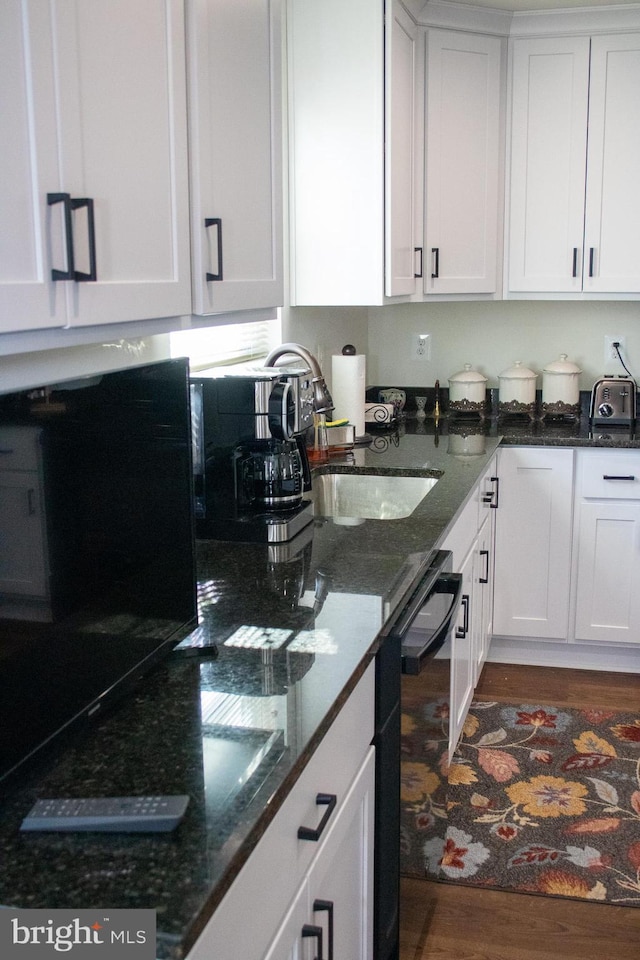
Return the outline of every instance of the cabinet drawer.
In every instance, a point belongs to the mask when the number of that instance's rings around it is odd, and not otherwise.
[[[579,453],[579,491],[583,498],[640,500],[640,452],[598,452],[584,451]]]
[[[298,838],[298,827],[316,827],[328,807],[316,804],[318,793],[336,795],[336,805],[327,822],[327,831],[338,817],[350,786],[369,749],[374,732],[374,700],[375,676],[373,662],[349,698],[276,815],[189,954],[188,960],[259,960],[264,954],[264,944],[271,940],[321,846],[320,842]],[[250,918],[246,913],[250,904]]]
[[[40,448],[39,443],[41,431],[40,427],[1,427],[0,432],[0,470],[38,470]]]

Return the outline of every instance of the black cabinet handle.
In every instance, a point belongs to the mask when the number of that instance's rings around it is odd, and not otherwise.
[[[603,475],[603,480],[612,481],[635,481],[636,477],[633,475]]]
[[[573,258],[572,277],[575,278],[577,277],[578,249],[578,248],[574,246],[573,251]]]
[[[328,794],[318,793],[316,797],[316,805],[326,805],[327,809],[324,814],[317,828],[311,828],[303,826],[299,826],[297,835],[299,839],[317,842],[326,826],[337,803],[337,796],[333,794]]]
[[[333,901],[315,899],[313,905],[313,913],[324,911],[328,912],[328,953],[327,960],[334,960],[334,905]]]
[[[414,254],[419,254],[420,259],[419,260],[420,264],[419,268],[419,272],[414,272],[414,278],[423,278],[423,247],[414,247]]]
[[[594,275],[594,262],[595,248],[590,246],[589,251],[589,278],[592,278]]]
[[[479,582],[486,585],[489,581],[489,550],[482,550],[478,553],[481,557],[484,556],[486,561],[485,573],[485,577],[479,577]]]
[[[464,611],[463,626],[456,629],[456,633],[455,635],[457,639],[464,639],[467,635],[469,631],[469,611],[470,599],[468,595],[463,595],[461,601]]]
[[[223,281],[223,259],[222,236],[222,223],[221,218],[206,218],[204,224],[206,229],[212,226],[216,226],[217,238],[217,248],[218,270],[216,273],[210,272],[206,272],[206,281]]]
[[[67,270],[51,269],[51,277],[52,281],[75,280],[74,264],[72,222],[71,199],[69,193],[47,193],[47,203],[49,207],[61,203],[64,205],[64,222]]]
[[[490,477],[491,482],[495,484],[495,495],[494,502],[491,503],[491,509],[498,509],[499,505],[499,477]]]
[[[433,258],[433,271],[431,275],[432,278],[439,278],[439,248],[435,247],[431,250]]]
[[[87,210],[88,243],[89,255],[89,272],[85,273],[75,270],[73,279],[78,282],[94,282],[97,280],[96,259],[95,224],[94,215],[94,202],[92,198],[75,198],[71,200],[71,210],[83,209]]]
[[[315,937],[317,940],[318,951],[316,960],[323,960],[323,932],[321,927],[309,924],[304,924],[302,928],[302,938]]]

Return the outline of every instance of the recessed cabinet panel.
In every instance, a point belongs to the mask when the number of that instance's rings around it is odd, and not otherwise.
[[[590,640],[602,642],[640,642],[638,627],[640,623],[640,502],[581,501],[577,534],[578,549],[575,640]]]
[[[66,304],[64,286],[51,284],[51,266],[65,268],[63,206],[48,207],[46,193],[61,190],[58,162],[53,52],[51,41],[52,28],[49,5],[41,3],[26,4],[17,0],[4,0],[0,5],[0,115],[2,119],[2,154],[0,165],[0,332],[15,332],[38,328],[62,326],[66,323]],[[52,238],[61,241],[55,251],[50,248]]]
[[[385,131],[385,183],[386,225],[385,292],[387,296],[414,294],[416,287],[416,265],[414,253],[415,221],[414,166],[415,145],[414,138],[415,118],[416,46],[417,27],[399,2],[389,4],[388,24],[385,36],[386,51],[385,95],[386,99]]]
[[[497,287],[498,193],[500,178],[500,154],[499,123],[502,41],[498,38],[438,30],[427,30],[427,98],[424,290],[426,294],[459,293],[492,293]]]
[[[587,176],[584,282],[584,291],[621,292],[640,292],[640,178],[638,174],[638,158],[640,154],[640,111],[637,106],[640,89],[640,34],[609,37],[594,37],[591,42],[591,74]]]
[[[189,98],[189,126],[191,181],[194,313],[205,314],[282,305],[282,77],[281,0],[200,0],[188,3]]]
[[[494,635],[568,640],[573,484],[573,451],[569,449],[513,448],[501,450],[499,455],[500,501],[496,522],[494,609]]]
[[[512,51],[512,91],[508,286],[511,291],[579,292],[582,288],[584,205],[589,69],[589,38],[567,38],[514,40]]]

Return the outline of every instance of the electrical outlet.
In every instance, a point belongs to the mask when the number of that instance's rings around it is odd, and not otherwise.
[[[411,352],[411,359],[421,361],[429,361],[431,358],[431,334],[413,334]]]
[[[618,372],[618,366],[611,367],[611,363],[620,365],[620,359],[613,343],[618,343],[620,352],[624,358],[626,347],[626,338],[622,336],[604,336],[605,348],[604,355],[605,365],[604,374]]]

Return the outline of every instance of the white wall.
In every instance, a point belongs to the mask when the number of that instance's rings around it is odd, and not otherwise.
[[[289,307],[282,310],[282,334],[283,342],[297,342],[306,347],[317,359],[331,389],[331,355],[340,354],[344,345],[350,343],[354,345],[358,353],[366,352],[368,344],[368,308],[358,307]],[[368,375],[366,381],[371,382]]]
[[[580,387],[589,391],[595,380],[605,373],[624,374],[621,364],[611,364],[604,370],[604,335],[626,336],[626,363],[634,375],[640,379],[640,305],[639,301],[621,302],[498,301],[484,302],[410,304],[368,309],[367,383],[431,387],[436,378],[446,387],[448,377],[459,371],[469,362],[489,379],[488,387],[497,387],[499,374],[518,359],[539,373],[538,388],[542,387],[542,369],[564,353],[583,370]],[[431,361],[410,360],[412,336],[416,333],[429,333],[432,341]]]

